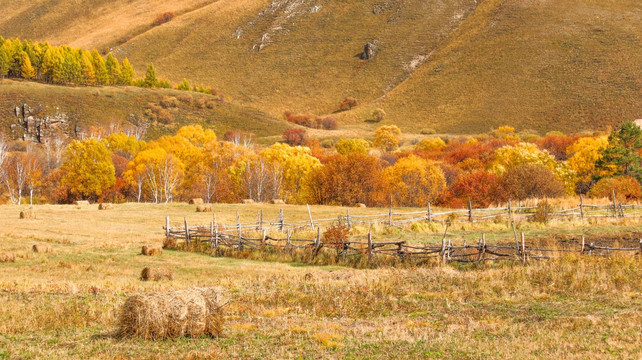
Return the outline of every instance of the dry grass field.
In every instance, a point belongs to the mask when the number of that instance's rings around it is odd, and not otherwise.
[[[642,260],[640,256],[613,257],[602,259],[571,256],[561,260],[533,263],[526,267],[500,263],[490,265],[358,270],[349,268],[242,260],[166,250],[159,256],[140,256],[141,246],[162,243],[164,218],[168,214],[177,226],[185,217],[193,224],[209,222],[211,214],[196,213],[193,205],[119,204],[113,210],[99,211],[97,206],[34,205],[36,219],[18,219],[18,206],[0,206],[0,252],[15,252],[17,261],[0,264],[0,358],[20,359],[41,358],[157,359],[164,358],[202,359],[207,358],[327,358],[439,358],[574,359],[641,358],[642,338],[638,327],[642,320]],[[155,341],[117,338],[115,332],[119,308],[129,294],[189,288],[195,286],[221,286],[227,291],[226,320],[223,337]],[[583,233],[629,234],[641,228],[637,220],[611,220],[598,223],[554,222],[545,227],[527,223],[520,225],[528,234]],[[214,205],[219,222],[233,222],[238,210],[242,220],[256,219],[256,211],[263,208],[265,219],[276,219],[279,205]],[[453,226],[453,231],[461,236],[482,230],[494,233],[497,239],[510,235],[505,224],[469,225]],[[139,280],[141,269],[148,267],[169,267],[174,273],[173,281],[145,282]],[[314,216],[335,216],[346,211],[341,207],[312,207]],[[306,219],[306,207],[285,205],[287,219]],[[381,236],[423,239],[435,237],[431,232],[405,234],[381,231]],[[32,253],[33,244],[51,244],[53,252]],[[358,209],[360,214],[381,212],[381,209]]]

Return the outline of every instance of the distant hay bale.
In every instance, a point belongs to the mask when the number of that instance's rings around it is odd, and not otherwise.
[[[142,246],[142,249],[141,254],[147,256],[153,256],[162,254],[162,248],[158,246]]]
[[[173,280],[173,273],[170,269],[164,268],[154,268],[146,267],[142,270],[140,279],[144,281],[159,281],[165,279],[169,280]]]
[[[45,253],[52,252],[53,250],[52,246],[48,244],[36,244],[32,246],[32,248],[33,252],[38,253]]]
[[[113,205],[110,203],[100,203],[98,209],[101,210],[111,210],[113,209]]]
[[[273,204],[285,204],[285,201],[281,199],[272,199],[271,202]]]
[[[242,202],[244,204],[253,204],[256,202],[252,199],[243,199]]]
[[[16,257],[15,254],[11,253],[0,253],[0,263],[7,262],[14,262],[16,261]]]
[[[31,209],[27,209],[29,210],[24,210],[20,211],[20,219],[34,219],[36,218],[35,211]]]
[[[163,293],[152,293],[130,296],[122,307],[119,320],[119,336],[124,337],[136,337],[153,340],[184,337],[198,337],[204,335],[215,337],[221,336],[223,321],[222,309],[223,303],[222,291],[218,288],[194,288]]]
[[[364,204],[362,203],[358,203],[354,206],[360,208],[366,208],[368,207]]]
[[[196,205],[205,203],[204,202],[202,198],[194,198],[189,201],[189,204]]]
[[[197,205],[196,210],[196,212],[212,212],[212,206],[209,204],[204,204],[202,205]]]
[[[89,201],[85,200],[77,200],[79,201],[75,201],[74,204],[75,205],[85,206],[90,204]]]

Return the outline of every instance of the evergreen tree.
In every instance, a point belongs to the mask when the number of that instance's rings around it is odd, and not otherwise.
[[[108,85],[114,85],[118,83],[120,76],[121,69],[117,59],[110,54],[109,54],[106,61],[106,68],[108,76]]]
[[[108,83],[108,74],[105,62],[104,60],[96,50],[91,51],[92,59],[92,64],[94,68],[94,72],[96,81],[96,83],[100,85],[104,85]]]
[[[42,78],[47,82],[52,83],[61,83],[62,75],[62,58],[58,49],[52,47],[47,49],[43,57],[42,65],[40,70]]]
[[[144,86],[147,87],[157,87],[159,83],[158,77],[157,76],[156,71],[152,63],[151,62],[147,69],[146,75],[144,81]]]
[[[9,69],[9,64],[10,60],[6,49],[4,46],[0,46],[0,78],[3,78],[7,76]]]
[[[32,79],[35,75],[35,71],[32,65],[28,55],[26,52],[22,51],[20,55],[21,57],[21,61],[20,76],[25,79]]]
[[[127,58],[125,58],[122,63],[119,81],[119,84],[124,85],[131,85],[135,76],[135,73],[133,68],[131,64]]]
[[[189,82],[184,78],[183,80],[176,88],[179,90],[189,91],[191,88]]]
[[[70,48],[66,48],[63,54],[63,70],[64,82],[68,84],[78,84],[82,82],[82,71],[80,62],[76,55],[77,53]]]
[[[95,83],[95,76],[94,69],[92,63],[92,59],[91,55],[88,51],[84,51],[81,56],[80,61],[82,76],[83,80],[82,82],[87,85]]]
[[[596,163],[597,169],[613,171],[615,175],[633,176],[640,182],[642,182],[642,157],[639,152],[642,148],[642,129],[630,120],[622,124],[619,128],[611,133],[609,137],[609,145],[600,152],[602,156]]]

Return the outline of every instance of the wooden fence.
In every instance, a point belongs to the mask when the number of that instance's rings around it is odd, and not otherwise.
[[[212,221],[208,226],[189,226],[185,218],[183,227],[171,227],[167,216],[165,229],[167,241],[177,245],[184,244],[186,248],[190,248],[213,253],[223,250],[239,251],[250,250],[291,253],[296,252],[307,254],[312,259],[316,258],[322,251],[343,259],[355,257],[372,261],[374,257],[393,257],[400,260],[420,264],[436,258],[443,263],[456,262],[518,261],[525,264],[532,259],[546,259],[557,258],[569,253],[575,253],[592,256],[607,256],[617,253],[633,253],[642,254],[642,240],[604,240],[587,242],[585,237],[569,241],[558,241],[553,244],[534,241],[527,243],[524,232],[518,235],[513,222],[514,243],[506,243],[490,244],[486,243],[486,235],[482,233],[477,242],[469,243],[460,240],[458,245],[447,233],[448,225],[439,243],[409,244],[404,241],[375,241],[371,232],[364,236],[351,236],[347,239],[332,242],[324,241],[320,226],[316,226],[316,237],[312,239],[292,237],[293,230],[288,228],[278,236],[267,236],[268,228],[258,229],[263,223],[252,224],[252,228],[248,229],[249,225],[239,222],[232,226],[219,225]],[[250,234],[263,234],[258,237],[251,237]]]

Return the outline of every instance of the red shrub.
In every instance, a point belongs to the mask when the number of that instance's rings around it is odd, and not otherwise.
[[[558,160],[562,161],[567,160],[568,157],[566,151],[567,147],[573,143],[579,138],[576,136],[569,136],[550,135],[543,137],[536,140],[533,142],[541,149],[546,150]]]
[[[155,19],[154,21],[154,25],[158,26],[168,22],[172,20],[175,16],[175,12],[170,11],[158,15]]]
[[[334,130],[338,129],[338,124],[337,120],[331,117],[327,117],[322,120],[322,125],[325,130]]]
[[[351,97],[347,97],[341,102],[340,106],[340,110],[341,110],[345,111],[357,106],[358,105],[358,101],[355,98]]]
[[[305,144],[307,140],[307,134],[306,130],[293,128],[286,130],[283,134],[283,138],[286,143],[292,146],[297,146]]]
[[[483,171],[479,171],[468,174],[466,174],[458,178],[456,182],[449,188],[454,197],[458,198],[465,204],[467,204],[469,199],[471,200],[473,207],[488,207],[491,203],[496,202],[496,198],[495,193],[497,189],[497,177],[493,174]]]

